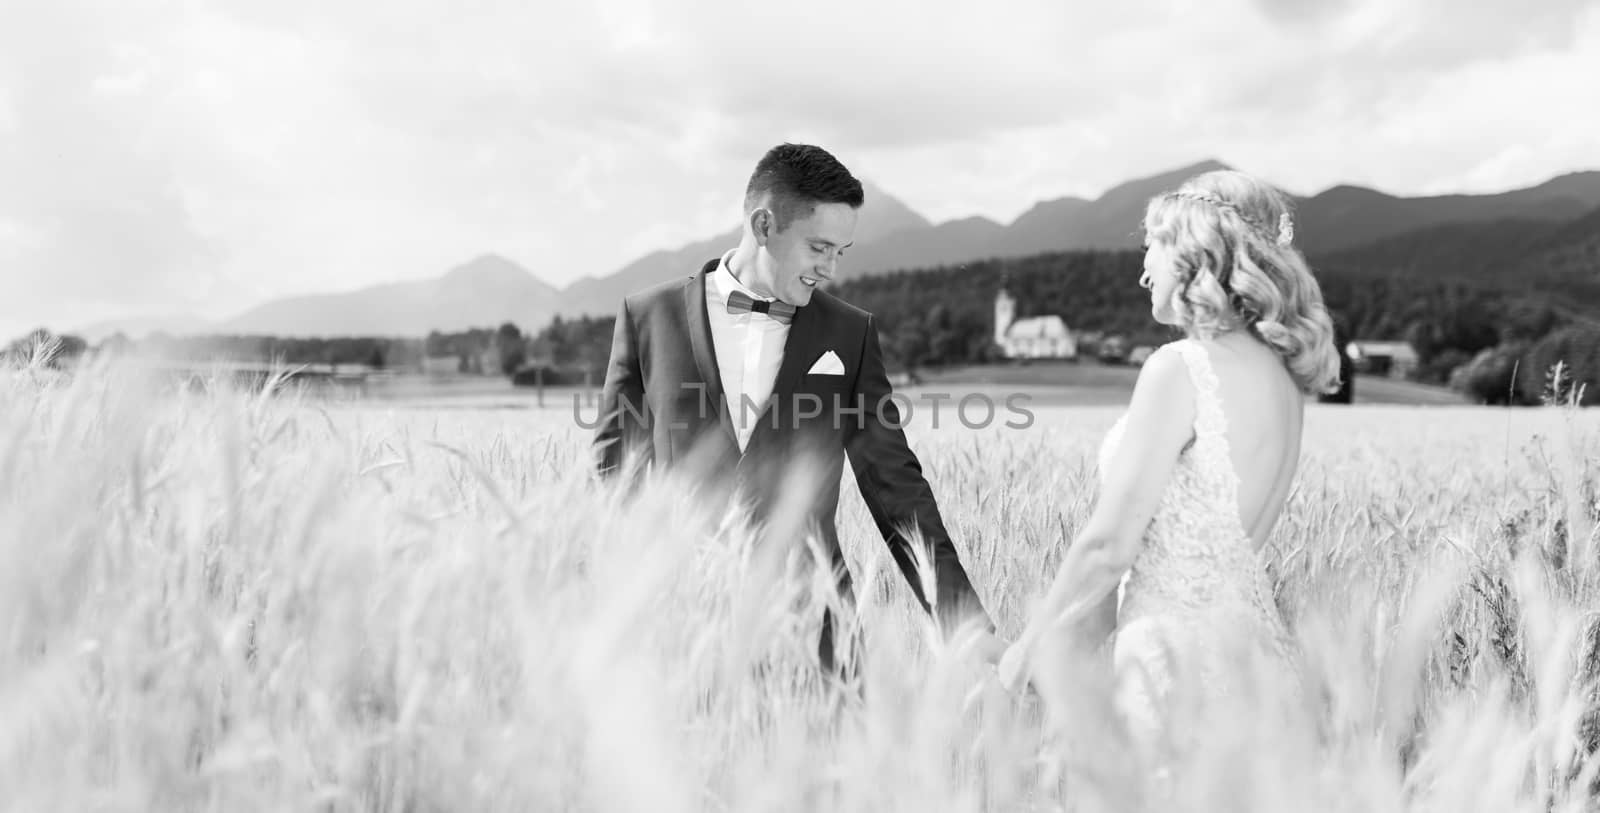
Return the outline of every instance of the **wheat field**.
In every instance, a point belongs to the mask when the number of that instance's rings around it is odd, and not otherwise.
[[[846,692],[819,682],[809,668],[822,596],[801,565],[805,551],[752,551],[738,517],[716,515],[664,481],[629,502],[589,480],[586,436],[569,404],[541,410],[420,410],[324,400],[286,390],[166,392],[114,366],[64,376],[35,366],[0,371],[0,808],[21,811],[447,811],[1128,810],[1573,811],[1591,809],[1600,734],[1600,594],[1595,577],[1600,418],[1570,409],[1311,407],[1300,478],[1270,550],[1282,607],[1302,647],[1305,694],[1295,726],[1246,709],[1203,732],[1204,746],[1157,783],[1158,766],[1124,736],[1098,653],[1063,646],[1030,694],[1001,691],[958,634],[945,641],[925,625],[848,482],[839,522],[857,585],[862,684]],[[1040,409],[1031,429],[908,426],[967,567],[1004,636],[1015,635],[1093,499],[1093,452],[1116,409]]]

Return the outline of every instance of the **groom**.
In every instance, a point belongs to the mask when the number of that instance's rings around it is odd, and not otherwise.
[[[851,245],[863,194],[861,183],[828,152],[816,146],[785,144],[773,148],[758,162],[746,188],[742,242],[690,275],[627,296],[617,319],[594,443],[601,476],[632,475],[637,465],[688,473],[712,495],[744,499],[767,532],[762,544],[801,547],[808,531],[819,541],[845,604],[853,595],[835,524],[842,466],[847,457],[864,500],[898,567],[926,612],[935,612],[947,632],[972,621],[986,632],[981,652],[993,659],[1002,647],[951,542],[917,458],[908,446],[887,378],[874,317],[816,288],[834,277],[841,256]],[[837,670],[831,612],[824,612],[818,655],[825,671]],[[917,561],[931,562],[936,577],[934,596],[925,595]],[[904,528],[916,528],[930,551],[915,552]]]

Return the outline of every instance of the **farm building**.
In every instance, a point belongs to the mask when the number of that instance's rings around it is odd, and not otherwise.
[[[1397,341],[1369,341],[1357,340],[1349,343],[1346,349],[1357,372],[1396,378],[1407,378],[1417,370],[1420,360],[1415,348],[1409,342]]]

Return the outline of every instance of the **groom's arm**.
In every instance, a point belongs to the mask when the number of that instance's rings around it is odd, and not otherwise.
[[[629,459],[630,455],[650,456],[648,416],[646,411],[644,384],[638,352],[638,343],[628,304],[624,301],[616,320],[609,360],[601,393],[593,446],[598,474],[604,479],[616,475],[624,466],[642,465],[648,461]]]
[[[896,563],[926,611],[930,609],[915,562],[917,558],[930,559],[934,567],[938,615],[949,631],[970,618],[975,618],[989,631],[994,627],[960,561],[959,555],[942,521],[936,500],[900,427],[903,420],[893,398],[880,347],[875,318],[869,317],[855,391],[865,412],[863,422],[848,420],[849,433],[846,451],[865,502]],[[900,529],[909,527],[918,529],[928,549],[923,555],[913,554],[911,541]]]

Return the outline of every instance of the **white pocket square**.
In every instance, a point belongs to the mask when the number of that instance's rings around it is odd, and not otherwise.
[[[834,351],[829,351],[818,359],[807,373],[809,375],[844,375],[845,370],[841,360]]]

